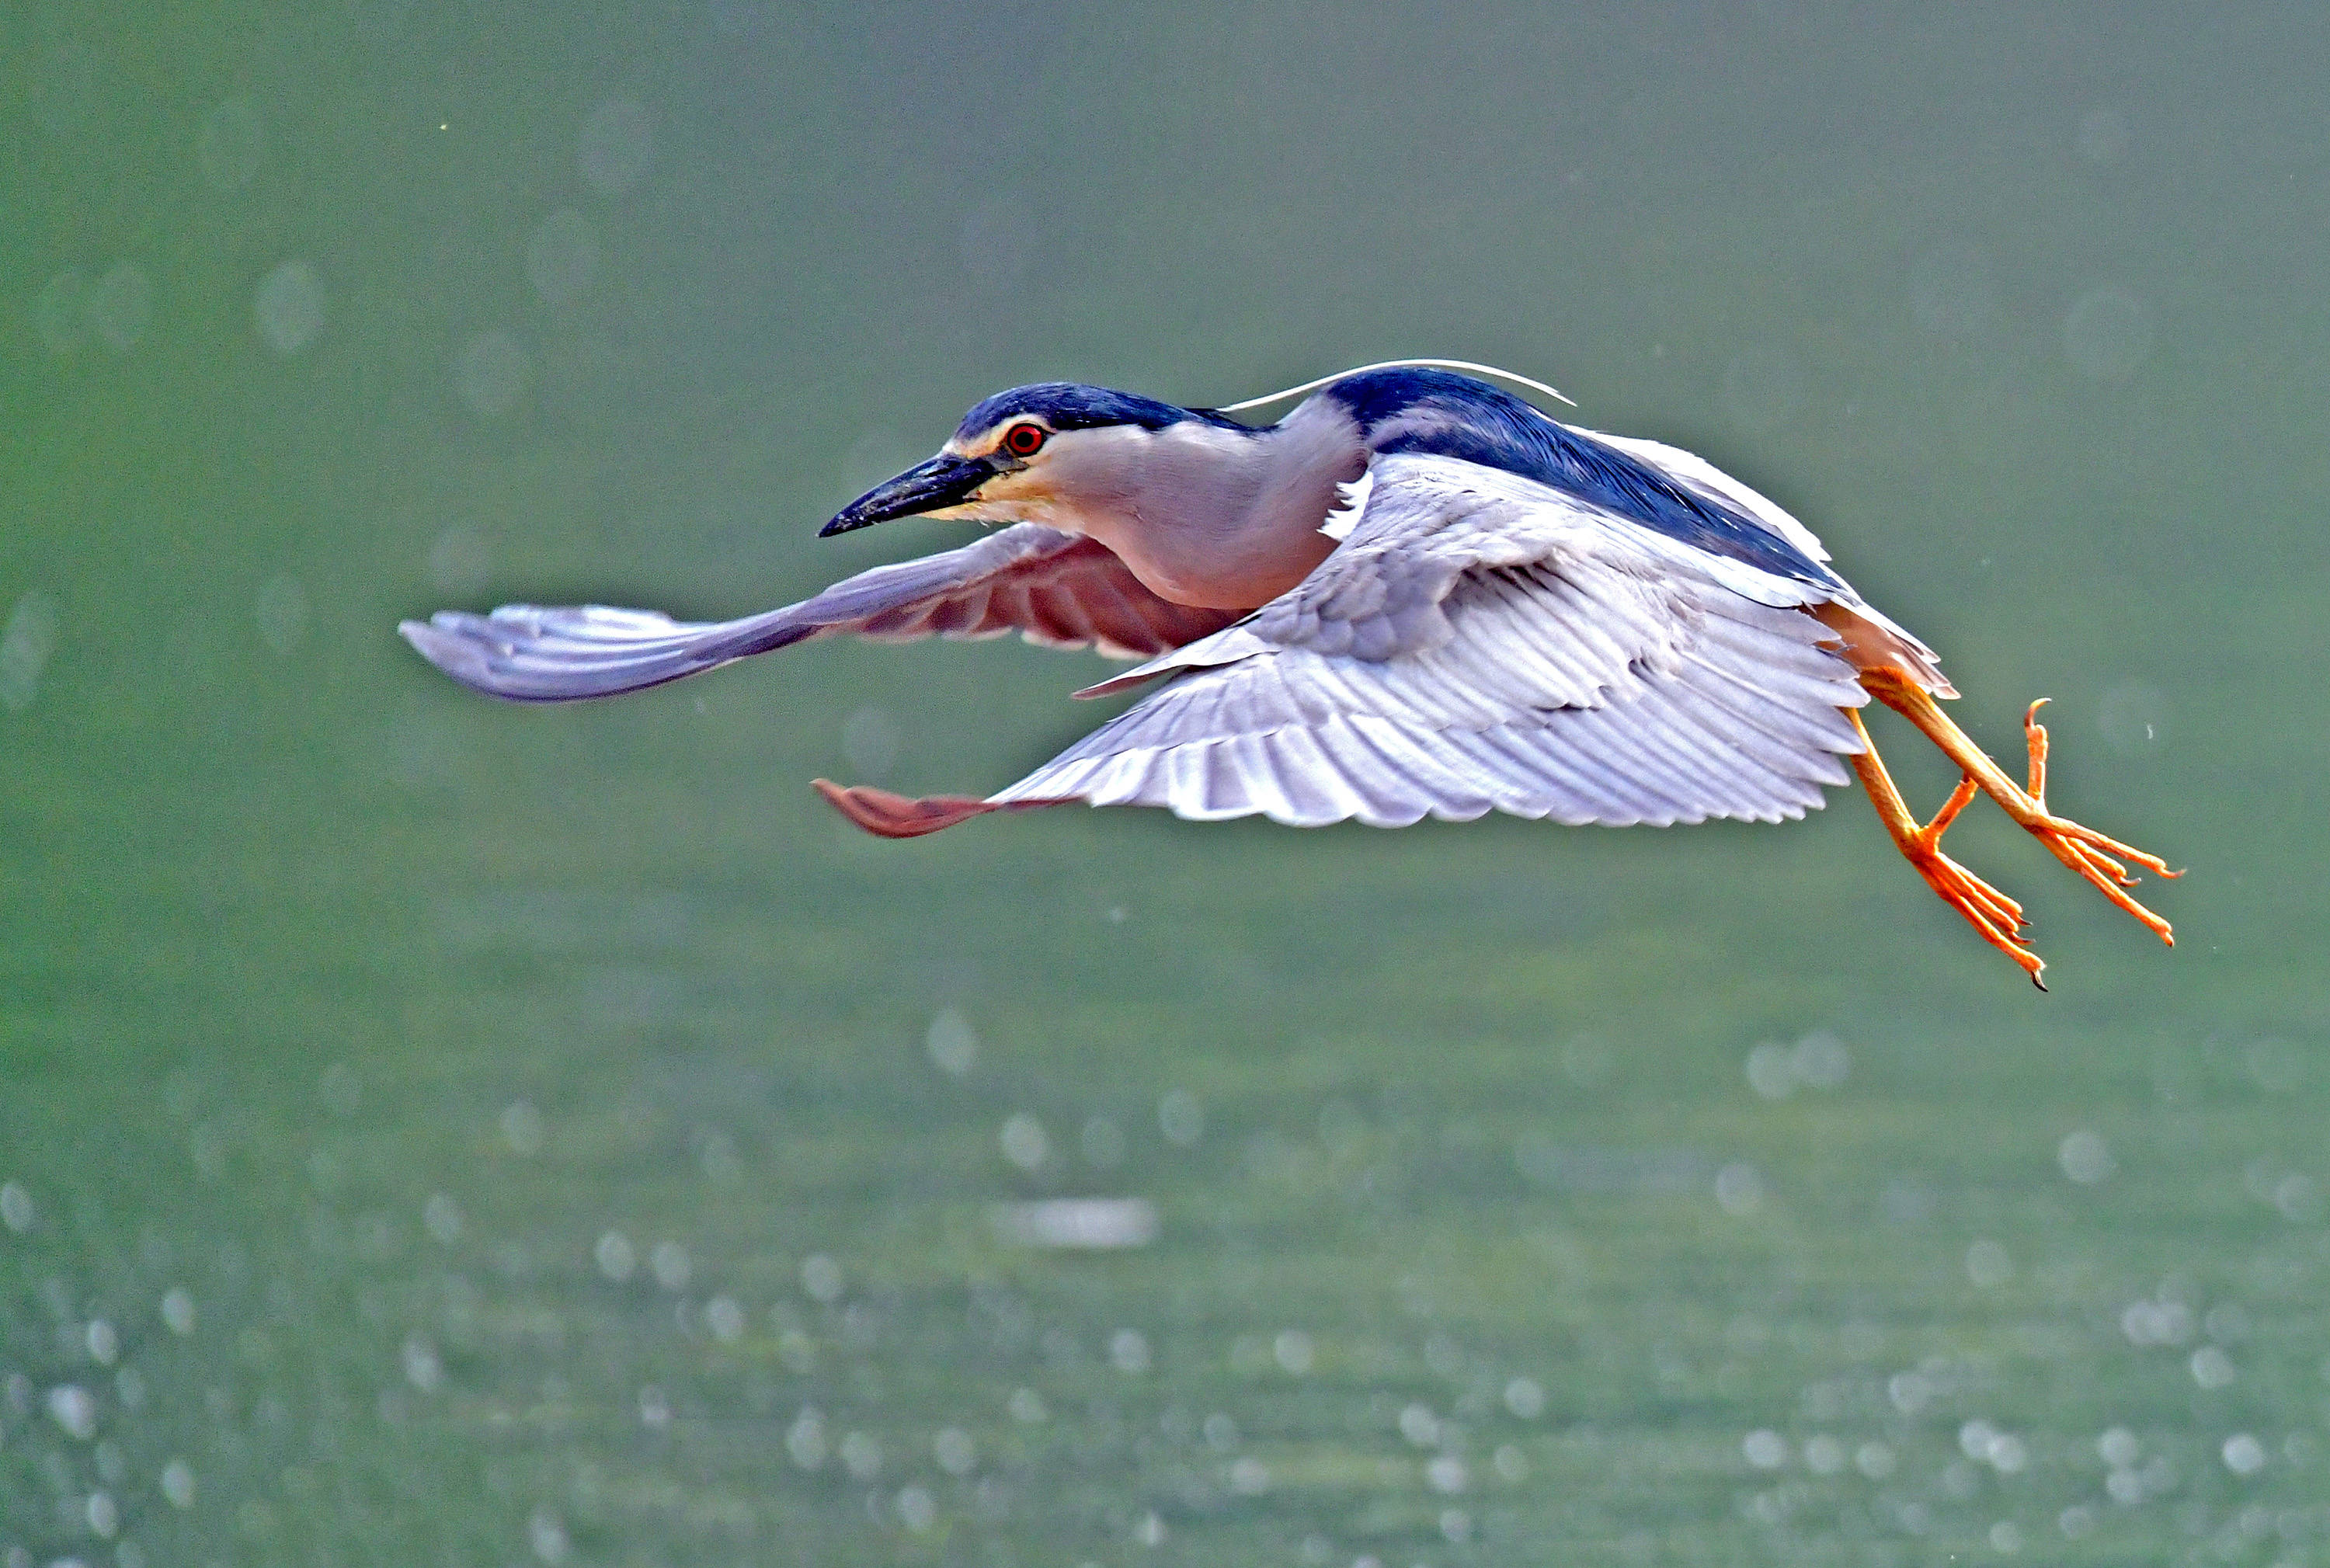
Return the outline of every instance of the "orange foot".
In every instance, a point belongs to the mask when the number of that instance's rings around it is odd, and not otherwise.
[[[1866,748],[1851,760],[1897,846],[1934,892],[1971,923],[1983,939],[2014,960],[2042,991],[2044,964],[2035,952],[2017,940],[2026,924],[2021,905],[1941,852],[1941,836],[1978,793],[1975,779],[1965,777],[1928,824],[1918,825],[1871,741],[1856,713],[1849,713]]]
[[[1937,848],[1940,836],[1978,790],[1988,795],[2060,861],[2172,946],[2172,927],[2124,891],[2136,883],[2124,860],[2166,877],[2182,875],[2159,858],[2050,811],[2044,798],[2049,736],[2036,716],[2044,698],[2025,712],[2030,789],[2019,786],[1946,716],[1924,687],[1891,670],[1864,670],[1861,682],[1871,694],[1911,721],[1960,768],[1963,775],[1950,799],[1929,825],[1917,825],[1872,747],[1852,760],[1897,845],[1939,895],[1968,919],[1986,940],[2013,959],[2043,991],[2043,963],[2017,940],[2023,927],[2020,907],[1948,859]],[[1854,712],[1852,719],[1866,745],[1868,733]]]
[[[2159,858],[2049,811],[2044,798],[2049,741],[2047,729],[2037,721],[2038,711],[2049,699],[2032,702],[2025,718],[2030,783],[2020,808],[2007,799],[2000,801],[2015,821],[2040,840],[2055,856],[2171,946],[2174,945],[2172,925],[2123,891],[2138,882],[2117,855],[2169,879],[2182,875]]]

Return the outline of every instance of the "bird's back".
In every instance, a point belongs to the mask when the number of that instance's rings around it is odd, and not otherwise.
[[[1687,544],[1789,579],[1826,587],[1842,586],[1807,531],[1776,528],[1755,514],[1626,449],[1631,445],[1560,424],[1523,401],[1482,381],[1444,371],[1400,367],[1365,372],[1334,382],[1320,394],[1341,404],[1358,423],[1369,450],[1380,455],[1419,453],[1453,458],[1520,476],[1622,515]]]

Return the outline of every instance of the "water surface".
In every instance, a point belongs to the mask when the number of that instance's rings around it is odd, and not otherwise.
[[[2322,686],[2325,160],[2316,19],[2277,7],[1850,23],[1825,10],[1348,13],[687,5],[531,15],[371,0],[308,14],[21,7],[0,17],[0,1541],[5,1563],[2312,1563],[2330,1559],[2330,1440]],[[893,845],[856,836],[804,788],[814,773],[934,791],[995,787],[1082,731],[1100,661],[1003,644],[807,648],[617,704],[532,712],[471,698],[394,642],[398,617],[526,597],[737,614],[959,534],[910,522],[819,543],[815,525],[1001,385],[1067,376],[1217,404],[1355,363],[1418,352],[1502,362],[1564,386],[1587,424],[1691,446],[1796,508],[1868,594],[1943,650],[1976,735],[2011,752],[2024,702],[2053,696],[2059,804],[2193,869],[2156,898],[2182,937],[2168,953],[1979,808],[1952,844],[2033,911],[2056,991],[2041,998],[1923,890],[1853,793],[1804,824],[1605,833],[1504,821],[1379,834],[1055,811]],[[1918,801],[1950,781],[1906,732],[1879,732]]]

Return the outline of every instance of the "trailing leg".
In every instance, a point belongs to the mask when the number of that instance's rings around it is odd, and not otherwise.
[[[1856,711],[1846,710],[1866,749],[1851,760],[1879,815],[1903,855],[1945,902],[1962,914],[1989,943],[2011,958],[2043,990],[2043,960],[2017,940],[2024,924],[2021,906],[1942,853],[1939,839],[1978,791],[1975,779],[1964,777],[1930,823],[1918,825],[1887,770]]]
[[[2054,855],[2116,904],[2173,946],[2172,926],[2124,891],[2137,883],[2124,860],[2171,879],[2181,874],[2159,858],[2049,810],[2044,797],[2049,745],[2047,732],[2035,716],[2042,702],[2032,704],[2025,720],[2030,789],[2018,785],[1944,713],[1931,694],[1891,671],[1870,671],[1861,683],[1874,696],[1909,720],[1962,770],[1966,781],[1994,799],[2016,823],[2040,840]]]

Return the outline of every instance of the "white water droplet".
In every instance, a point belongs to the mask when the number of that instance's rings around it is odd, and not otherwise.
[[[424,1393],[435,1392],[442,1381],[442,1365],[435,1347],[423,1337],[416,1334],[408,1337],[402,1346],[401,1362],[405,1376],[414,1388]]]
[[[933,1439],[933,1453],[940,1469],[951,1476],[961,1477],[969,1474],[975,1468],[977,1454],[976,1444],[969,1434],[959,1428],[948,1427],[938,1431]]]
[[[477,334],[465,344],[455,366],[456,389],[463,403],[480,418],[495,419],[509,412],[525,394],[532,380],[533,367],[530,356],[513,335],[501,329]]]
[[[1725,1166],[1718,1174],[1715,1182],[1715,1195],[1719,1206],[1729,1214],[1738,1217],[1751,1215],[1760,1209],[1765,1200],[1765,1187],[1762,1178],[1753,1166],[1742,1162]]]
[[[509,1149],[523,1157],[530,1157],[540,1152],[545,1139],[545,1126],[539,1112],[526,1100],[516,1100],[507,1107],[500,1117],[500,1129]]]
[[[854,1431],[845,1435],[839,1445],[838,1452],[844,1465],[853,1479],[862,1482],[870,1480],[879,1474],[883,1461],[883,1450],[879,1440],[868,1433]]]
[[[254,298],[254,313],[261,337],[275,353],[287,356],[297,355],[311,345],[324,328],[326,302],[321,278],[312,263],[301,258],[281,262],[261,280]]]
[[[154,288],[147,273],[134,262],[122,261],[108,270],[85,295],[90,319],[99,336],[118,354],[128,354],[144,337],[151,324],[154,312]]]
[[[1049,1153],[1049,1140],[1040,1122],[1031,1114],[1019,1112],[1006,1119],[998,1138],[1006,1159],[1021,1170],[1032,1173],[1043,1165]]]
[[[1168,1141],[1180,1148],[1193,1147],[1202,1137],[1205,1119],[1201,1104],[1197,1096],[1189,1091],[1177,1089],[1167,1092],[1160,1100],[1159,1114],[1160,1129]]]
[[[546,1508],[535,1508],[528,1522],[528,1538],[535,1557],[544,1563],[554,1565],[564,1562],[570,1549],[569,1536],[559,1516]]]
[[[1979,1289],[1992,1289],[2006,1283],[2013,1277],[2013,1268],[2010,1256],[2003,1245],[1993,1240],[1978,1240],[1970,1245],[1965,1255],[1965,1265],[1969,1280]]]
[[[422,1215],[424,1228],[431,1238],[441,1245],[450,1245],[461,1235],[465,1223],[465,1218],[458,1203],[447,1194],[432,1194],[423,1204]]]
[[[2079,1129],[2069,1134],[2062,1139],[2058,1151],[2059,1163],[2068,1179],[2083,1185],[2094,1185],[2108,1178],[2117,1167],[2103,1138],[2093,1131]]]
[[[305,638],[308,619],[308,606],[306,593],[298,579],[288,573],[277,573],[262,585],[256,598],[255,619],[262,642],[279,656],[289,656]]]
[[[1795,1078],[1806,1086],[1823,1091],[1832,1091],[1842,1086],[1849,1073],[1851,1063],[1850,1050],[1837,1034],[1826,1030],[1817,1030],[1802,1037],[1790,1051],[1790,1063]]]
[[[845,723],[842,738],[843,753],[857,774],[878,782],[886,778],[896,762],[903,737],[898,723],[884,710],[869,706],[857,709]]]
[[[828,1456],[829,1447],[822,1416],[815,1408],[804,1406],[787,1431],[785,1441],[789,1455],[797,1466],[805,1470],[815,1470],[822,1466]]]
[[[929,1489],[918,1484],[909,1484],[897,1493],[894,1505],[900,1521],[912,1534],[922,1535],[932,1529],[936,1522],[936,1503]]]
[[[47,1397],[49,1412],[57,1424],[77,1441],[87,1441],[94,1435],[99,1413],[97,1401],[88,1391],[76,1384],[63,1384],[51,1390]]]
[[[22,596],[0,632],[0,707],[18,713],[31,706],[55,647],[59,626],[58,611],[49,596],[36,590]]]
[[[0,1185],[0,1223],[5,1223],[11,1232],[21,1234],[29,1231],[37,1221],[37,1207],[26,1188],[17,1182],[10,1181]]]
[[[840,1297],[845,1288],[843,1268],[832,1257],[817,1252],[805,1259],[800,1266],[800,1278],[804,1292],[816,1301],[829,1304]]]
[[[677,1242],[666,1241],[657,1244],[650,1254],[650,1268],[658,1284],[668,1290],[677,1291],[685,1289],[692,1276],[693,1263],[686,1249]]]
[[[961,1010],[948,1006],[934,1015],[926,1033],[925,1048],[933,1063],[951,1076],[961,1077],[969,1072],[976,1062],[979,1051],[979,1039]]]
[[[1755,1045],[1748,1054],[1745,1072],[1748,1082],[1756,1093],[1766,1100],[1781,1100],[1792,1095],[1797,1084],[1788,1048],[1768,1042]]]
[[[733,1346],[742,1338],[746,1327],[746,1317],[740,1304],[726,1295],[714,1296],[705,1306],[705,1321],[717,1341]]]

